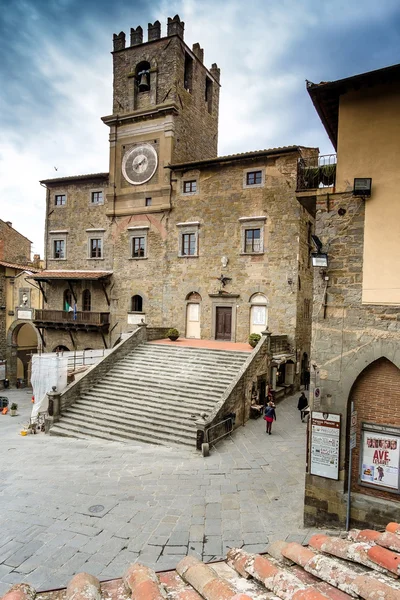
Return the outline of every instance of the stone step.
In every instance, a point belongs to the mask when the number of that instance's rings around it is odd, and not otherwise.
[[[176,388],[166,388],[162,386],[157,386],[154,382],[150,388],[148,385],[142,385],[136,382],[135,386],[121,383],[112,386],[102,380],[102,382],[97,383],[91,390],[84,393],[91,393],[102,396],[112,390],[113,395],[129,396],[133,393],[140,397],[145,397],[148,395],[154,397],[159,403],[163,397],[167,397],[171,399],[192,399],[199,402],[206,401],[216,403],[224,391],[199,390],[198,385],[193,389],[184,388],[180,389]]]
[[[191,378],[180,378],[179,374],[169,375],[160,372],[159,377],[149,378],[146,373],[140,373],[137,376],[123,373],[113,374],[106,375],[100,382],[114,385],[116,377],[119,385],[138,386],[145,384],[146,387],[155,386],[159,389],[164,388],[181,389],[190,390],[194,388],[206,391],[212,391],[222,393],[228,386],[232,378],[221,381],[219,379],[207,378],[203,378],[198,380]]]
[[[75,415],[72,419],[66,415],[63,415],[62,420],[54,426],[50,431],[57,434],[59,429],[76,430],[83,434],[118,440],[134,440],[141,441],[145,443],[150,443],[168,445],[184,444],[195,448],[195,435],[191,437],[161,432],[161,435],[157,436],[151,430],[143,428],[143,430],[135,431],[131,428],[123,428],[114,426],[112,430],[106,425],[90,422],[86,422],[84,414],[81,419],[77,420]]]
[[[156,354],[152,355],[144,354],[140,354],[135,357],[131,354],[121,360],[121,365],[140,364],[184,364],[192,367],[196,367],[204,369],[208,367],[215,370],[232,369],[238,369],[244,364],[244,360],[237,361],[227,360],[215,360],[211,357],[207,357],[207,360],[199,360],[195,358],[189,360],[184,356],[169,356],[161,357]]]
[[[122,360],[125,360],[134,354],[138,356],[144,355],[149,356],[151,355],[163,358],[167,356],[171,357],[175,360],[183,357],[188,361],[200,361],[204,360],[207,361],[211,359],[214,364],[218,363],[219,361],[238,362],[244,362],[251,354],[251,352],[236,352],[216,351],[204,349],[182,348],[171,349],[168,347],[160,345],[155,346],[156,345],[149,345],[142,345],[138,347],[129,354]]]
[[[151,363],[144,361],[141,363],[137,361],[130,364],[125,363],[116,365],[110,373],[144,373],[148,374],[167,373],[167,374],[172,372],[181,376],[204,377],[204,376],[217,378],[222,377],[226,377],[228,378],[233,376],[241,369],[236,367],[230,368],[212,369],[208,367],[203,368],[193,365],[188,365],[184,363],[169,363],[165,365],[155,361]]]
[[[158,397],[155,398],[143,397],[135,395],[127,395],[118,397],[110,391],[105,395],[99,396],[89,393],[82,395],[78,402],[84,401],[101,406],[113,405],[117,408],[120,404],[127,408],[132,407],[147,407],[154,411],[161,407],[166,410],[178,411],[178,413],[186,414],[191,413],[202,413],[206,411],[210,411],[215,407],[215,402],[205,401],[195,403],[188,400],[176,401],[176,398],[169,399],[164,395],[162,399]]]
[[[104,408],[99,411],[78,401],[75,405],[71,406],[64,414],[69,417],[75,415],[77,416],[77,421],[84,413],[84,418],[96,423],[123,424],[134,427],[139,426],[142,424],[153,427],[155,431],[159,429],[163,431],[175,430],[190,435],[192,440],[196,433],[197,429],[195,423],[196,419],[178,418],[160,412],[159,414],[142,412],[138,411],[134,412],[122,410],[118,412]],[[85,410],[83,414],[81,410],[83,406]],[[159,427],[162,422],[163,427]]]
[[[146,342],[135,348],[134,353],[138,350],[143,351],[152,351],[155,347],[160,356],[163,353],[176,355],[180,353],[188,355],[192,354],[201,356],[232,357],[232,358],[239,357],[248,357],[253,351],[243,351],[209,348],[203,348],[192,346],[185,346],[151,343]]]

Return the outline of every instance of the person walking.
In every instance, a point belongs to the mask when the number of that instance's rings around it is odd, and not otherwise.
[[[306,413],[305,409],[308,405],[308,401],[306,396],[305,396],[304,392],[302,392],[300,397],[299,397],[297,409],[300,411],[301,421],[304,422],[304,418]]]
[[[273,420],[276,420],[275,406],[273,402],[271,400],[270,403],[269,401],[265,410],[265,414],[264,418],[266,422],[266,433],[270,435],[271,435],[271,431],[272,425]]]

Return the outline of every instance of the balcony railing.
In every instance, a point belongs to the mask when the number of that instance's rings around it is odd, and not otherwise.
[[[109,325],[109,320],[110,312],[75,311],[67,311],[40,309],[35,309],[34,320],[35,324],[45,327],[57,326],[61,327],[64,326],[67,328],[71,327],[82,328],[88,327],[97,328],[107,328]]]
[[[336,167],[337,159],[336,154],[330,154],[328,155],[321,155],[317,157],[304,157],[298,159],[297,180],[297,191],[304,191],[335,186],[336,176]]]

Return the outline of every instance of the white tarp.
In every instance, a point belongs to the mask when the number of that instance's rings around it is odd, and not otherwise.
[[[35,402],[33,406],[31,417],[36,417],[39,412],[46,411],[48,407],[48,401],[47,392],[51,391],[53,386],[56,386],[57,390],[61,391],[65,389],[67,385],[68,357],[51,353],[45,354],[33,354],[32,359],[32,364],[31,381]]]

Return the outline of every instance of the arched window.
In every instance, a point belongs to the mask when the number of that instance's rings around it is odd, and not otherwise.
[[[91,294],[90,290],[86,289],[85,289],[82,294],[82,310],[85,311],[91,311]]]
[[[256,293],[251,297],[250,301],[251,305],[250,316],[250,333],[256,333],[260,334],[266,328],[268,320],[268,316],[267,311],[268,301],[265,295],[260,293]]]
[[[146,92],[150,90],[150,63],[146,61],[142,61],[137,65],[136,70],[136,79],[138,92]]]
[[[202,299],[199,293],[195,292],[190,292],[186,297],[186,301],[191,302],[193,302],[198,303],[196,302],[201,302]]]
[[[72,294],[70,289],[66,289],[64,292],[63,299],[63,309],[64,311],[68,311],[73,308],[72,295]]]
[[[133,295],[131,299],[131,311],[136,312],[142,312],[143,310],[143,298],[139,295]]]

